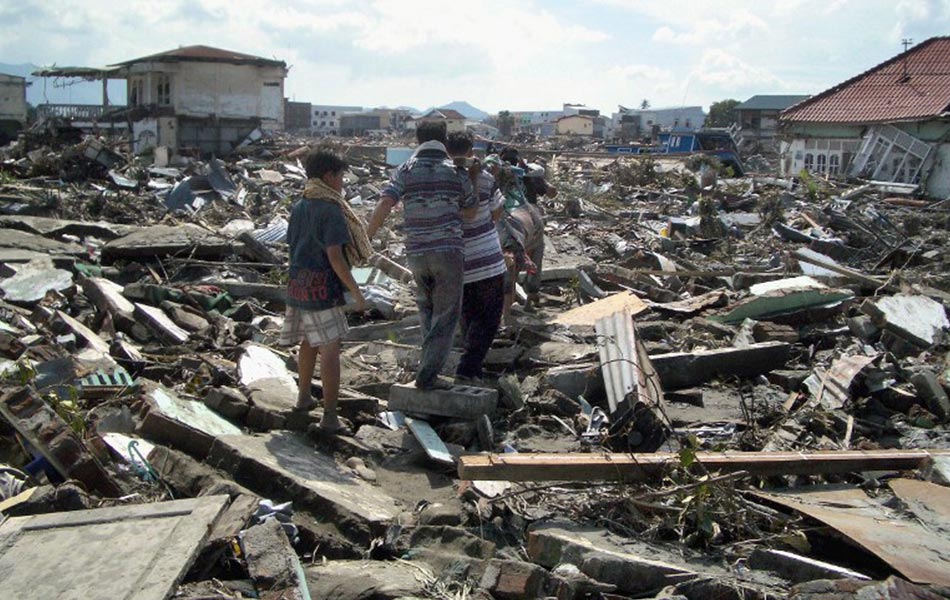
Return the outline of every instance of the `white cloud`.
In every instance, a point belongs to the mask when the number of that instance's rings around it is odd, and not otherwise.
[[[687,24],[684,30],[677,31],[667,25],[662,26],[654,33],[653,40],[659,42],[700,45],[710,43],[721,43],[735,40],[746,39],[750,36],[760,33],[767,33],[770,28],[768,24],[756,15],[744,10],[729,13],[725,19],[708,17],[701,19],[686,20]]]

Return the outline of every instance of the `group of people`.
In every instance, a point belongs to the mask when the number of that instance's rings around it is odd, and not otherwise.
[[[311,395],[311,380],[319,356],[324,409],[321,427],[334,432],[343,427],[337,413],[340,378],[340,343],[348,330],[344,309],[344,289],[353,296],[349,308],[362,312],[366,303],[349,267],[366,260],[372,252],[370,241],[389,218],[395,206],[401,204],[408,267],[413,276],[423,338],[420,362],[415,379],[416,389],[427,390],[451,387],[439,374],[451,350],[456,331],[460,325],[463,351],[455,376],[455,383],[478,384],[483,376],[482,365],[499,327],[514,289],[515,263],[533,262],[526,256],[523,238],[504,234],[524,226],[504,219],[516,207],[524,207],[541,222],[540,212],[531,204],[541,197],[557,194],[541,177],[529,177],[531,167],[522,163],[513,148],[488,157],[483,163],[474,158],[472,135],[464,132],[447,134],[444,122],[423,122],[416,129],[418,146],[411,158],[395,170],[365,228],[343,198],[343,177],[348,166],[342,158],[326,151],[315,151],[306,158],[307,187],[292,209],[288,234],[290,260],[286,313],[280,344],[299,345],[297,410],[309,410],[317,404]]]

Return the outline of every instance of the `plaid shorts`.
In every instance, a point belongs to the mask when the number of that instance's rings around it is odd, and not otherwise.
[[[342,338],[349,330],[345,315],[341,307],[334,307],[326,310],[316,311],[288,306],[286,308],[284,324],[278,342],[281,346],[291,346],[301,343],[305,338],[311,347],[316,347],[328,344]]]

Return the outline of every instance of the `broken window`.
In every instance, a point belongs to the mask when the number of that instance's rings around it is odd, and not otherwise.
[[[829,159],[829,167],[828,172],[829,176],[838,176],[840,169],[840,158],[837,154],[832,154]]]
[[[809,172],[813,172],[814,168],[814,153],[806,153],[804,160],[804,169]]]
[[[159,74],[157,82],[157,95],[156,93],[157,104],[166,106],[171,104],[171,77],[167,74]]]
[[[864,137],[860,148],[850,170],[849,175],[874,180],[914,184],[919,183],[921,169],[932,149],[932,145],[922,141],[893,126],[884,125],[872,127]]]
[[[144,78],[136,78],[131,80],[129,87],[129,106],[137,106],[144,103]]]
[[[816,166],[817,172],[822,174],[826,173],[826,168],[827,156],[823,153],[817,155],[816,160]]]

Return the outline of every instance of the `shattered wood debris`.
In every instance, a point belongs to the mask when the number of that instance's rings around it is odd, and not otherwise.
[[[30,131],[0,151],[0,585],[22,598],[396,598],[780,598],[940,597],[950,568],[946,487],[950,482],[950,330],[949,203],[908,196],[893,186],[798,179],[702,177],[694,160],[567,152],[547,141],[521,148],[560,193],[542,201],[546,236],[539,295],[516,305],[485,359],[486,379],[425,392],[412,386],[422,335],[400,226],[382,230],[369,263],[353,269],[371,310],[349,317],[338,410],[354,435],[328,434],[318,427],[323,411],[297,412],[296,350],[278,346],[285,298],[289,209],[304,187],[303,159],[312,140],[258,133],[230,159],[129,155],[126,142],[105,138],[65,139]],[[357,215],[367,219],[388,179],[387,146],[405,147],[405,139],[369,145],[330,145],[347,156],[346,196]],[[442,375],[451,377],[461,354],[453,349]],[[308,384],[315,398],[324,390],[319,374]]]

